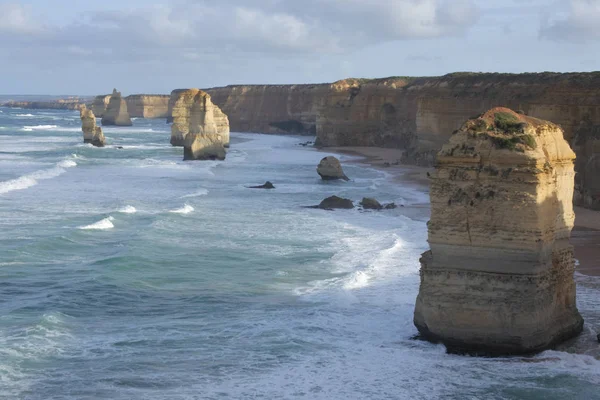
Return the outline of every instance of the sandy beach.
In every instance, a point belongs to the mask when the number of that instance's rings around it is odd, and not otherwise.
[[[396,182],[404,182],[409,181],[422,187],[424,192],[428,192],[428,173],[434,170],[431,168],[403,165],[399,163],[404,150],[397,149],[370,147],[329,147],[321,151],[357,156],[353,163],[367,164],[375,168],[383,170],[393,175]],[[576,220],[571,236],[571,242],[575,249],[575,257],[579,262],[576,268],[577,272],[588,275],[600,276],[600,212],[579,207],[575,207]]]

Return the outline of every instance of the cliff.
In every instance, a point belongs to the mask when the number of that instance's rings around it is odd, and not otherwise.
[[[119,126],[131,126],[132,122],[129,115],[127,105],[124,99],[122,98],[121,93],[114,89],[110,99],[109,103],[105,112],[104,113],[101,121],[103,125],[108,126],[112,125]]]
[[[307,85],[263,85],[231,86],[207,89],[205,91],[210,94],[213,101],[229,118],[232,130],[242,132],[309,134],[316,135],[316,119],[321,102],[329,91],[330,84]]]
[[[172,103],[172,110],[173,124],[171,128],[171,145],[184,147],[184,160],[194,160],[217,159],[221,160],[225,158],[225,147],[229,146],[229,124],[227,116],[211,101],[211,96],[202,90],[196,89],[179,90],[176,98]]]
[[[530,74],[454,73],[442,77],[420,78],[399,77],[371,80],[350,79],[336,83],[322,103],[317,119],[317,143],[322,146],[380,146],[407,149],[402,162],[421,165],[432,165],[435,160],[435,154],[448,139],[451,133],[460,127],[463,121],[492,107],[503,106],[522,111],[528,115],[550,121],[560,125],[564,129],[565,137],[578,154],[575,202],[591,208],[600,209],[600,180],[594,177],[598,162],[594,142],[600,129],[600,73],[544,73]]]
[[[450,351],[471,352],[482,354],[516,354],[543,350],[580,333],[584,322],[576,309],[573,248],[568,242],[575,218],[572,203],[574,180],[574,154],[565,140],[561,128],[555,124],[519,114],[504,108],[495,108],[475,119],[469,120],[450,138],[437,155],[436,171],[431,178],[431,219],[428,224],[430,251],[423,254],[421,261],[421,285],[415,308],[414,321],[422,336],[430,340],[443,342]]]
[[[99,118],[102,118],[108,107],[108,105],[110,101],[111,95],[100,95],[95,97],[91,106],[91,109],[95,116]]]
[[[169,95],[154,95],[139,94],[135,95],[131,95],[124,98],[127,104],[128,111],[131,117],[155,119],[156,118],[166,118],[170,115],[169,112],[168,105],[170,97]]]
[[[105,138],[101,127],[96,126],[96,118],[92,110],[88,109],[85,105],[80,109],[80,118],[82,122],[82,128],[84,143],[90,143],[97,147],[103,147],[105,143]]]
[[[61,99],[46,101],[8,101],[0,104],[0,106],[5,107],[13,108],[34,109],[48,109],[71,110],[78,110],[84,106],[89,100],[86,98],[69,98],[67,99]]]

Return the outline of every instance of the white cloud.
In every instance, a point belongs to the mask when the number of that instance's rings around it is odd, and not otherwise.
[[[219,2],[204,0],[182,0],[168,5],[149,6],[137,9],[94,12],[87,13],[79,22],[47,29],[38,43],[43,46],[82,47],[108,48],[127,57],[158,55],[178,49],[192,49],[194,53],[228,51],[245,53],[260,52],[293,53],[334,53],[349,52],[374,44],[405,39],[442,37],[464,33],[473,25],[478,13],[471,0],[316,0],[290,1],[262,0],[223,0]],[[32,28],[38,26],[25,9],[17,4],[0,5],[0,30],[16,34],[37,32]],[[85,52],[73,51],[74,56]]]
[[[0,3],[0,32],[11,34],[29,34],[39,32],[42,30],[41,26],[33,20],[30,14],[29,9],[17,3]]]
[[[552,15],[547,15],[540,32],[540,37],[557,40],[583,42],[587,41],[600,39],[600,0],[568,0],[568,12],[559,12]]]

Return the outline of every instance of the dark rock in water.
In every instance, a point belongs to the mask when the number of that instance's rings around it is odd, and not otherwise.
[[[317,172],[323,180],[337,180],[341,179],[347,181],[350,179],[344,174],[340,161],[337,158],[332,156],[329,156],[322,159],[319,164],[317,168]]]
[[[600,342],[600,334],[598,334],[597,337],[598,342]]]
[[[384,209],[388,210],[391,209],[396,209],[397,207],[398,206],[394,203],[389,203],[384,206]]]
[[[117,146],[116,149],[122,149],[125,147],[121,146]]]
[[[349,199],[341,198],[337,196],[332,196],[325,199],[317,206],[315,208],[323,209],[327,210],[340,209],[350,209],[354,208],[353,202]]]
[[[360,204],[363,208],[364,209],[368,209],[379,210],[383,209],[383,207],[376,199],[372,198],[368,198],[364,197],[360,203]]]
[[[265,184],[257,186],[252,186],[248,188],[257,189],[275,189],[275,186],[269,181],[268,180]]]
[[[314,144],[314,142],[310,141],[306,141],[308,142],[299,143],[299,145],[305,147],[310,146]]]

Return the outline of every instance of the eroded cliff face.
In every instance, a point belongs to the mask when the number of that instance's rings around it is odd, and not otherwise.
[[[129,126],[133,125],[129,115],[127,105],[124,99],[122,98],[121,93],[114,89],[110,99],[109,103],[105,112],[104,113],[101,121],[102,125]]]
[[[88,109],[85,105],[80,109],[80,118],[82,122],[82,128],[84,143],[90,143],[97,147],[103,147],[105,144],[105,138],[101,127],[96,126],[96,118],[92,110]]]
[[[91,106],[91,110],[95,115],[96,117],[101,118],[103,117],[108,107],[108,105],[110,101],[111,95],[100,95],[95,97]]]
[[[421,285],[416,304],[414,321],[421,334],[427,339],[444,342],[450,351],[463,351],[487,354],[516,354],[542,350],[578,334],[584,322],[576,309],[573,248],[568,241],[575,217],[572,205],[575,155],[564,138],[560,127],[552,123],[525,116],[503,108],[495,108],[476,119],[469,120],[452,136],[437,155],[436,171],[431,178],[431,219],[428,224],[430,251],[423,254],[421,261]]]
[[[129,114],[131,117],[155,119],[158,118],[166,118],[170,115],[168,106],[170,97],[170,95],[145,95],[139,94],[137,95],[132,95],[125,97]]]
[[[229,124],[227,116],[213,103],[209,94],[199,89],[178,90],[177,97],[172,103],[172,110],[173,124],[171,128],[171,145],[184,147],[184,160],[225,159],[225,147],[229,147]]]
[[[305,134],[316,134],[316,120],[319,106],[329,90],[330,84],[316,84],[314,85],[258,85],[234,86],[206,89],[206,92],[210,94],[214,104],[218,105],[229,118],[232,130],[242,132]]]
[[[433,165],[436,153],[447,140],[452,132],[460,127],[463,121],[492,107],[503,106],[522,111],[528,115],[550,121],[560,125],[564,129],[565,137],[578,153],[575,202],[594,208],[600,208],[600,174],[585,174],[585,170],[593,171],[597,162],[595,146],[591,145],[596,132],[600,130],[600,73],[586,73],[492,74],[456,73],[441,77],[421,78],[392,78],[373,80],[348,80],[339,82],[324,100],[317,119],[317,142],[323,146],[390,146],[406,149],[402,162],[421,165]],[[578,141],[574,141],[577,133]]]

